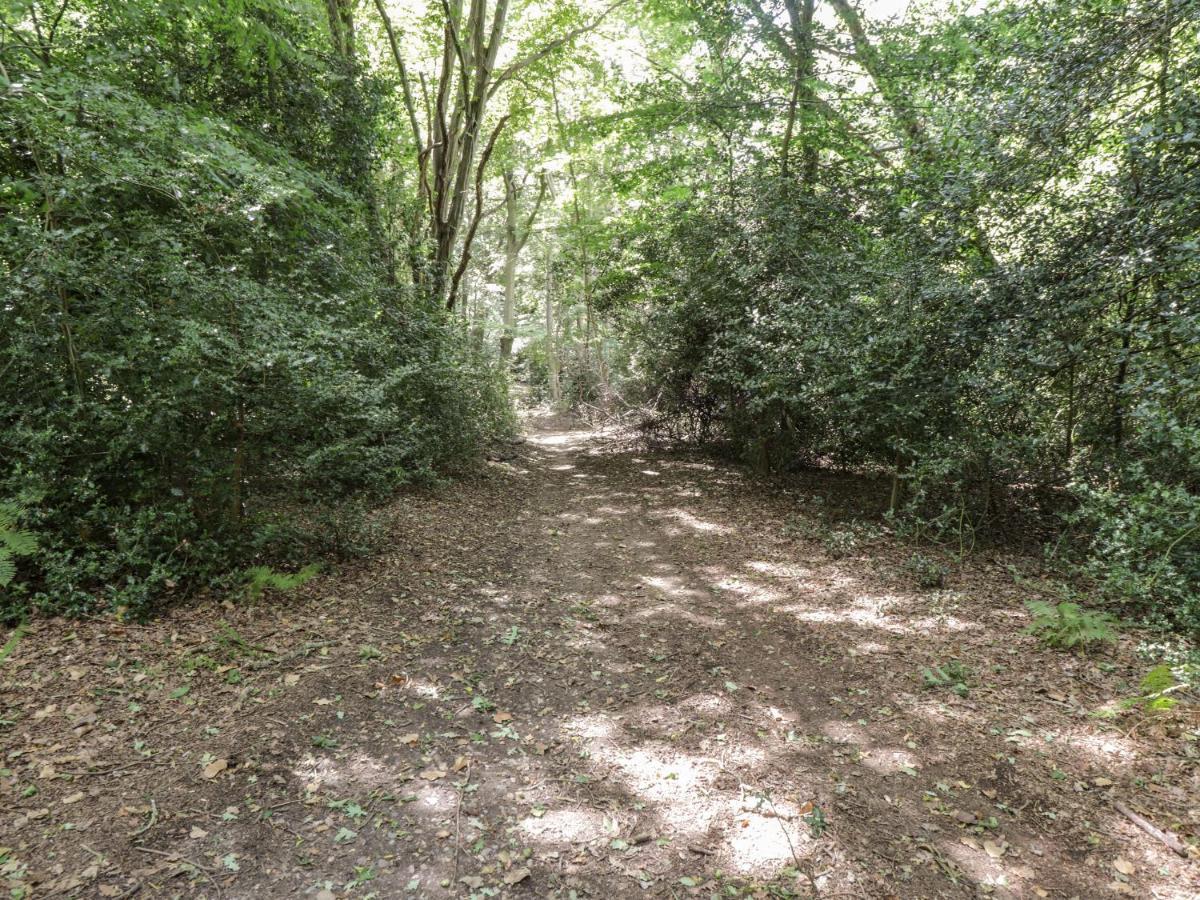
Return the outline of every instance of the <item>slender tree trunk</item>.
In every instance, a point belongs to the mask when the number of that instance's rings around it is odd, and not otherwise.
[[[1068,382],[1067,387],[1067,402],[1066,419],[1064,431],[1064,467],[1069,469],[1071,464],[1074,450],[1074,434],[1076,414],[1076,365],[1074,353],[1068,347],[1068,351],[1071,355],[1067,371]]]
[[[553,276],[551,247],[548,241],[546,247],[546,274],[544,307],[545,313],[546,347],[549,389],[552,402],[556,405],[561,402],[561,388],[559,380],[559,363],[557,349],[555,313],[553,295]]]
[[[371,148],[365,141],[360,127],[365,106],[360,87],[360,68],[357,55],[353,0],[326,0],[331,42],[342,71],[338,87],[349,116],[341,129],[351,149],[350,159],[351,177],[355,187],[366,204],[368,232],[377,254],[379,267],[388,283],[394,283],[396,273],[395,248],[385,229],[382,206],[372,170]]]
[[[810,190],[815,183],[818,161],[817,149],[812,140],[811,119],[816,98],[813,83],[815,76],[815,50],[812,33],[815,8],[815,0],[803,0],[803,8],[798,7],[796,0],[785,0],[793,35],[795,50],[795,74],[781,156],[781,173],[784,179],[788,179],[790,168],[791,147],[798,117],[802,148],[802,177],[804,183]]]
[[[500,357],[504,362],[510,359],[515,336],[515,284],[519,250],[517,228],[517,193],[514,173],[508,169],[504,172],[505,196],[505,226],[504,239],[505,253],[503,275],[504,296],[502,314],[502,334],[500,340]]]
[[[463,15],[463,0],[440,0],[444,19],[440,70],[435,98],[426,95],[427,138],[422,136],[400,46],[384,0],[375,0],[375,7],[383,23],[403,91],[404,103],[418,149],[420,190],[428,212],[429,257],[427,265],[413,264],[414,277],[436,301],[452,309],[456,301],[452,286],[451,262],[461,238],[463,253],[469,253],[474,228],[461,236],[472,171],[480,179],[487,159],[474,166],[489,100],[504,83],[572,40],[597,28],[614,10],[629,0],[615,0],[589,23],[573,29],[510,62],[499,73],[495,70],[508,15],[509,0],[495,0],[489,23],[488,0],[471,0],[467,14]],[[338,18],[333,11],[340,3],[349,6],[355,0],[328,0],[331,22]]]
[[[520,194],[515,173],[509,168],[503,174],[505,189],[505,226],[504,235],[505,257],[503,273],[504,299],[502,313],[502,332],[500,340],[500,355],[502,360],[509,360],[515,338],[516,324],[515,306],[516,296],[516,276],[520,253],[529,237],[547,190],[547,183],[544,176],[540,177],[538,195],[525,223],[520,222],[518,216],[518,206]]]
[[[856,59],[865,71],[890,110],[904,137],[907,151],[912,157],[934,172],[939,168],[940,156],[930,141],[916,108],[901,86],[896,84],[866,32],[863,19],[848,0],[829,0],[852,39]],[[1000,268],[985,230],[977,217],[962,236],[963,242],[975,250],[989,272],[996,272]]]

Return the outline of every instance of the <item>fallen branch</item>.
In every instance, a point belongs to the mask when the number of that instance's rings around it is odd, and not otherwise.
[[[1114,807],[1140,829],[1161,842],[1177,854],[1183,857],[1188,857],[1188,849],[1177,836],[1170,832],[1162,830],[1138,814],[1132,811],[1120,801],[1114,801]]]

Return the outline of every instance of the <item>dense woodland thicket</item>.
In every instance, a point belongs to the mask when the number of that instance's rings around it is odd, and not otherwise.
[[[723,443],[762,471],[831,464],[890,476],[879,505],[913,540],[944,542],[961,552],[1000,535],[1042,544],[1091,596],[1163,625],[1200,628],[1200,5],[1193,0],[1062,0],[912,3],[906,11],[847,0],[657,0],[645,3],[367,0],[5,0],[0,43],[0,185],[3,297],[0,307],[0,489],[4,615],[124,607],[136,612],[208,584],[233,584],[252,562],[287,567],[354,552],[370,542],[369,506],[400,485],[452,473],[513,427],[506,389],[514,377],[555,405],[642,409],[642,428],[656,437]]]

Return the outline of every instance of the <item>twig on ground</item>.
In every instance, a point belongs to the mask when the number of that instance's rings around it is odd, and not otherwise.
[[[327,641],[306,642],[300,649],[284,654],[277,654],[270,659],[260,660],[248,660],[240,667],[252,670],[256,670],[272,666],[281,665],[300,657],[306,657],[314,650],[332,646],[335,642]]]
[[[139,836],[145,833],[157,823],[158,815],[157,805],[155,800],[151,799],[150,815],[146,823],[141,827],[130,834],[130,838]]]
[[[454,884],[458,884],[459,860],[461,846],[461,810],[466,789],[470,782],[471,768],[472,763],[468,762],[465,777],[459,789],[455,818],[454,872],[453,879]]]
[[[74,777],[97,776],[105,776],[119,773],[147,763],[153,760],[153,756],[144,758],[121,766],[105,770],[93,771],[63,771],[58,774],[68,775]]]
[[[199,872],[213,887],[217,893],[218,897],[222,896],[222,891],[220,885],[212,875],[211,870],[175,852],[162,851],[138,845],[133,845],[133,849],[154,855],[160,856],[183,865],[186,865]]]

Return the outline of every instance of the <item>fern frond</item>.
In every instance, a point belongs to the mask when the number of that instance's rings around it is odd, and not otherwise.
[[[14,556],[28,556],[36,552],[37,546],[37,538],[32,532],[7,528],[0,526],[0,543]]]

